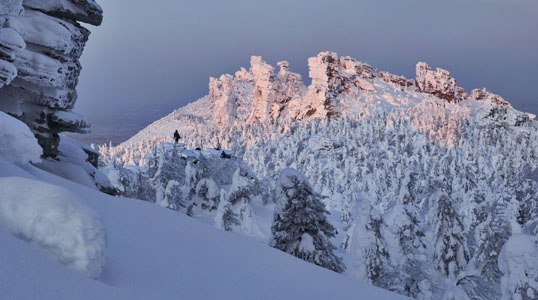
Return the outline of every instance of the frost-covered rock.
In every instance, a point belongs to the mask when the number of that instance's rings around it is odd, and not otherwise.
[[[252,122],[267,122],[270,118],[271,106],[276,100],[276,95],[274,83],[274,68],[268,64],[259,56],[253,56],[251,59],[251,71],[253,75],[254,85],[255,83],[252,101],[252,111],[248,121]]]
[[[106,244],[106,232],[104,224],[98,215],[83,204],[79,197],[64,188],[29,179],[14,177],[5,177],[0,179],[0,225],[6,228],[14,235],[41,248],[52,257],[61,263],[70,267],[90,277],[98,277],[101,273],[105,264]]]
[[[42,153],[42,150],[39,146],[36,139],[28,127],[20,121],[0,111],[0,157],[8,161],[16,163],[23,163],[32,162],[36,163],[41,161],[40,157]]]
[[[90,32],[79,24],[78,21],[97,25],[101,23],[102,9],[92,0],[32,0],[14,1],[10,0],[0,6],[0,20],[2,24],[0,31],[0,109],[14,115],[27,124],[36,136],[43,151],[43,157],[54,157],[58,156],[59,133],[65,131],[87,133],[90,125],[79,115],[71,113],[77,97],[76,88],[81,68],[79,60]]]
[[[280,70],[275,76],[274,67],[265,62],[261,56],[252,56],[250,70],[243,68],[233,76],[227,74],[217,78],[210,78],[209,91],[209,100],[214,106],[212,114],[215,125],[219,127],[229,126],[236,122],[244,122],[249,124],[264,123],[277,120],[288,115],[291,100],[299,100],[304,94],[305,88],[300,75],[289,71],[289,62],[279,62]]]
[[[430,69],[429,64],[420,61],[416,66],[416,85],[419,91],[422,92],[432,94],[442,99],[444,99],[450,102],[457,102],[461,100],[461,89],[457,86],[456,81],[447,70],[437,68],[435,71]]]
[[[475,100],[480,101],[487,101],[493,104],[507,106],[511,105],[510,104],[500,96],[492,93],[485,88],[481,88],[483,89],[473,89],[470,94],[470,97]]]
[[[93,0],[24,0],[24,5],[41,11],[45,11],[53,16],[74,21],[78,21],[97,26],[101,24],[103,16],[102,17],[103,12],[102,8]]]
[[[408,79],[403,76],[399,76],[387,72],[381,71],[376,75],[382,80],[386,82],[390,82],[405,87],[410,87],[416,85],[413,81]]]
[[[311,116],[315,118],[329,119],[347,114],[345,101],[349,99],[358,97],[363,91],[368,92],[375,92],[375,88],[372,81],[375,76],[375,70],[370,66],[347,56],[339,58],[337,54],[333,52],[321,52],[315,57],[309,58],[308,62],[309,66],[309,75],[312,81],[304,100],[306,106],[297,111],[296,115],[301,119]]]
[[[21,15],[24,10],[22,4],[23,0],[3,0],[0,4],[0,15]]]

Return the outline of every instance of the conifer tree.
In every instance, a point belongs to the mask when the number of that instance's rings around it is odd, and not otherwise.
[[[312,189],[302,174],[294,169],[288,168],[281,171],[277,189],[277,206],[272,227],[273,236],[270,242],[271,246],[293,255],[304,260],[342,274],[345,269],[342,259],[334,254],[335,246],[331,243],[330,238],[336,236],[336,230],[327,220],[327,212],[319,197]]]

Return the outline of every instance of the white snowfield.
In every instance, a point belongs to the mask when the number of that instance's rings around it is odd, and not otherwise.
[[[70,182],[28,165],[20,167],[8,162],[0,157],[0,182],[2,203],[6,203],[5,190],[9,194],[8,206],[17,204],[24,213],[27,205],[43,214],[48,209],[51,216],[62,214],[62,205],[46,206],[42,196],[63,198],[81,197],[82,201],[101,217],[106,227],[108,242],[106,253],[107,262],[101,275],[95,281],[50,259],[43,251],[10,233],[14,225],[20,226],[18,237],[40,232],[34,238],[54,236],[60,229],[53,226],[48,228],[39,226],[33,231],[26,223],[10,220],[8,226],[0,224],[0,298],[13,300],[24,299],[251,299],[403,299],[403,297],[356,281],[352,279],[313,265],[269,247],[265,243],[216,229],[197,220],[147,202],[111,197],[75,183]],[[16,203],[16,194],[23,203]]]

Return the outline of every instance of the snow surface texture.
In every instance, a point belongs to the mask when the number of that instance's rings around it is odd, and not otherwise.
[[[28,127],[22,122],[0,111],[0,156],[11,162],[18,163],[25,163],[32,162],[36,163],[41,161],[40,157],[42,153],[42,149],[39,146],[35,137]]]
[[[538,299],[538,237],[524,234],[516,234],[509,239],[503,247],[499,256],[499,268],[504,274],[501,280],[501,286],[503,294],[503,299]]]
[[[147,161],[143,166],[128,168],[105,166],[101,168],[112,180],[116,184],[121,195],[150,201],[162,206],[193,216],[227,231],[239,232],[249,236],[268,240],[273,212],[272,200],[268,197],[266,188],[262,189],[261,185],[244,162],[234,157],[232,151],[211,149],[205,150],[189,150],[180,145],[166,143],[156,148],[146,157]]]
[[[58,157],[59,133],[66,132],[88,133],[90,125],[83,117],[71,111],[77,98],[76,88],[81,68],[79,60],[90,32],[77,22],[85,22],[95,25],[101,24],[103,10],[92,0],[3,0],[0,4],[0,110],[15,116],[28,125],[37,138],[42,149],[44,157]]]
[[[218,146],[234,150],[236,157],[243,159],[257,177],[259,190],[272,192],[279,171],[289,166],[300,170],[322,196],[338,234],[332,242],[340,246],[337,254],[343,257],[350,274],[366,282],[416,298],[460,298],[489,299],[502,297],[500,272],[498,260],[502,247],[513,234],[523,233],[536,236],[538,232],[538,152],[538,128],[533,115],[517,111],[501,97],[483,89],[467,92],[460,88],[446,70],[431,70],[426,64],[418,64],[415,81],[383,72],[349,57],[338,57],[335,53],[324,52],[309,61],[312,83],[308,88],[288,69],[289,64],[282,62],[278,74],[259,58],[252,59],[250,70],[243,69],[234,74],[211,80],[209,95],[174,112],[150,125],[128,141],[116,147],[102,147],[102,164],[119,170],[145,167],[146,154],[170,139],[172,132],[177,128],[188,147],[214,148]],[[144,180],[129,181],[130,188],[144,190]],[[221,208],[220,199],[215,199],[211,204]],[[163,188],[167,185],[166,177],[161,177]]]
[[[21,184],[15,191],[20,195],[38,185],[44,185],[37,180],[63,187],[61,197],[75,193],[84,203],[101,216],[106,225],[108,241],[107,264],[98,280],[92,280],[55,262],[36,249],[5,231],[5,227],[0,226],[0,289],[3,299],[17,300],[38,299],[101,299],[105,300],[138,299],[283,299],[404,299],[398,295],[354,281],[330,271],[314,266],[269,247],[263,243],[237,235],[224,232],[203,224],[196,220],[146,202],[108,196],[75,183],[70,182],[28,165],[22,168],[0,159],[0,185],[4,189],[6,180],[10,185],[14,180]],[[21,176],[32,180],[13,179],[12,176]]]
[[[105,264],[106,242],[106,234],[104,224],[98,215],[82,203],[79,197],[64,188],[29,179],[17,177],[0,178],[0,225],[6,228],[14,235],[23,240],[38,246],[59,262],[68,266],[90,277],[98,277],[101,273]]]

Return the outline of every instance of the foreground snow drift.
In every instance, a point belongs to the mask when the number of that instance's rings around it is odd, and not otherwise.
[[[65,180],[30,166],[19,168],[0,159],[0,177],[14,175],[43,180],[67,188],[82,198],[84,202],[101,216],[106,226],[108,239],[107,263],[101,276],[95,281],[64,268],[21,241],[8,234],[0,227],[0,290],[4,299],[190,299],[401,299],[398,295],[369,286],[308,263],[269,247],[263,241],[257,241],[232,233],[227,233],[176,212],[145,202],[107,196],[96,191]],[[22,185],[15,188],[21,195],[32,186]],[[4,188],[11,179],[3,179],[0,184]]]
[[[35,137],[28,127],[22,122],[2,112],[0,112],[0,138],[0,156],[11,162],[25,163],[29,161],[35,162],[39,162],[42,150],[39,146]]]
[[[58,261],[91,277],[99,276],[105,264],[106,236],[104,225],[98,215],[83,204],[78,196],[63,188],[34,180],[16,177],[0,178],[0,225],[6,228],[14,235],[24,240],[37,245]]]

